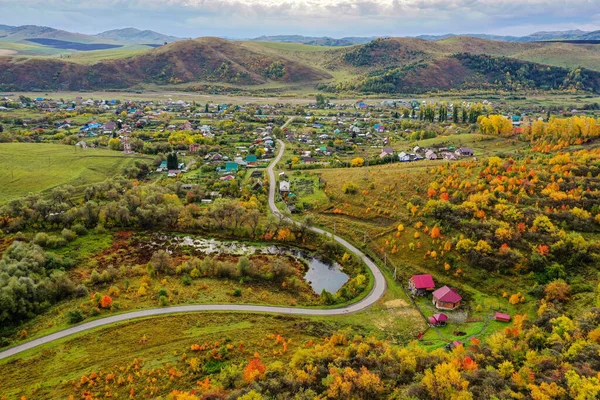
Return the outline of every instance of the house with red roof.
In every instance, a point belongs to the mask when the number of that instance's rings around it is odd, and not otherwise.
[[[432,295],[433,299],[433,303],[437,309],[446,309],[451,310],[456,308],[460,306],[462,298],[456,291],[455,289],[447,286],[444,286],[434,291]]]
[[[446,315],[442,313],[437,313],[439,314],[434,314],[433,316],[429,317],[429,324],[432,326],[442,326],[446,325],[448,318]]]
[[[419,275],[414,275],[409,279],[408,283],[409,289],[413,295],[424,295],[431,291],[435,290],[435,285],[432,276],[429,274],[423,274]]]

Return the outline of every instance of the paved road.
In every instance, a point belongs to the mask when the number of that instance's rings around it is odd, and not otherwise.
[[[333,309],[299,308],[268,306],[228,304],[187,305],[150,309],[120,314],[92,321],[57,332],[8,349],[0,353],[0,360],[53,341],[58,340],[77,333],[119,322],[127,321],[139,318],[178,313],[226,311],[245,312],[258,312],[297,315],[326,316],[334,316],[357,312],[365,309],[371,306],[384,295],[386,288],[385,278],[374,262],[369,259],[357,248],[342,238],[334,235],[333,239],[363,260],[374,276],[374,284],[370,293],[360,301],[350,305]],[[284,153],[285,145],[282,141],[278,140],[280,146],[278,154],[268,168],[268,172],[270,180],[270,187],[268,200],[271,211],[275,214],[295,224],[299,223],[281,215],[275,204],[275,195],[277,191],[274,169]],[[309,227],[312,231],[322,234],[332,235],[317,227]]]

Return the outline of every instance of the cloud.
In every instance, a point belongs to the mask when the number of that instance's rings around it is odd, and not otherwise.
[[[0,0],[0,8],[5,19],[1,23],[40,24],[91,33],[91,31],[128,26],[159,30],[171,34],[183,36],[217,35],[226,36],[257,36],[261,34],[294,33],[309,35],[410,35],[430,33],[478,33],[513,32],[517,34],[529,33],[539,26],[575,28],[579,26],[600,29],[600,13],[596,0],[323,0],[76,0]]]

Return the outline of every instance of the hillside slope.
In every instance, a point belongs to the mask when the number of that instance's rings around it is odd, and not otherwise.
[[[317,81],[332,78],[329,74],[305,64],[300,63],[281,57],[267,55],[244,48],[242,44],[217,38],[200,38],[202,39],[180,41],[151,50],[142,54],[127,58],[103,61],[90,65],[80,64],[54,59],[33,58],[25,60],[7,57],[0,58],[0,88],[4,90],[81,90],[129,88],[142,83],[168,84],[204,81],[245,85],[255,85],[273,81],[287,83]]]

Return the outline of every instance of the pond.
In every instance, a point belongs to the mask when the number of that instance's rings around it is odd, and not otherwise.
[[[279,255],[289,255],[306,261],[308,268],[304,277],[315,293],[320,294],[324,289],[331,293],[335,293],[349,280],[349,276],[343,272],[341,267],[338,263],[327,260],[307,251],[281,245],[256,245],[239,242],[210,239],[187,236],[176,236],[158,235],[150,244],[154,246],[159,246],[167,251],[173,252],[169,247],[191,247],[200,252],[207,255],[214,254],[249,255],[256,254]]]

